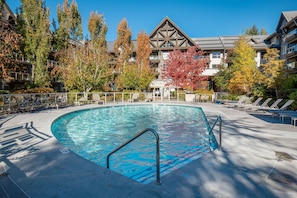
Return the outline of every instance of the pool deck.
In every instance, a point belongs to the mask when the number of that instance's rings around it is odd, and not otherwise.
[[[145,185],[132,180],[93,163],[64,148],[53,136],[50,129],[52,121],[64,113],[79,109],[98,107],[98,105],[89,105],[48,110],[32,113],[17,114],[1,118],[0,139],[1,147],[0,160],[0,197],[11,198],[30,197],[34,198],[57,197],[70,198],[81,197],[103,197],[113,198],[117,197],[146,198],[159,197],[166,198],[181,197],[185,198],[204,197],[236,198],[241,197],[283,197],[290,198],[297,197],[297,128],[290,124],[288,120],[284,123],[264,113],[247,112],[225,107],[224,105],[209,103],[194,104],[202,107],[211,124],[218,115],[222,117],[223,123],[222,132],[223,130],[222,150],[216,150],[167,175],[161,177],[162,184],[158,185],[153,182]],[[4,131],[9,131],[10,136],[5,136]],[[218,138],[218,128],[216,127],[215,134]]]

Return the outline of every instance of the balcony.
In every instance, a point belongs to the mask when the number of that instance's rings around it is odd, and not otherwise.
[[[53,68],[57,66],[59,66],[59,65],[58,61],[51,60],[47,60],[47,67],[49,68]]]
[[[292,63],[288,63],[287,66],[288,69],[295,69],[297,65],[297,63],[295,62],[290,62]]]
[[[159,56],[155,55],[154,56],[150,56],[149,59],[151,62],[159,62],[160,60]]]
[[[135,57],[131,57],[129,60],[129,62],[136,62],[136,58]]]
[[[287,52],[286,56],[287,58],[291,58],[295,56],[297,56],[297,44],[293,45],[287,48]]]
[[[289,43],[294,41],[297,40],[297,29],[295,29],[289,32],[288,33],[285,37],[285,42]]]
[[[10,74],[10,78],[11,77],[16,81],[30,81],[31,79],[30,74],[26,73],[18,72],[11,72]]]

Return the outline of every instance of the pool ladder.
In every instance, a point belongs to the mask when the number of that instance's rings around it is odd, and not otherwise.
[[[136,139],[147,132],[152,132],[154,135],[156,139],[156,179],[155,183],[159,185],[161,184],[160,177],[160,147],[159,136],[157,132],[153,129],[149,128],[147,128],[145,129],[132,138],[115,149],[108,154],[106,159],[106,163],[108,170],[110,166],[109,163],[110,156]]]
[[[219,122],[219,150],[222,150],[222,120],[221,116],[217,116],[217,117],[212,126],[210,129],[210,134],[211,132],[214,136],[213,131],[213,130],[217,123]]]

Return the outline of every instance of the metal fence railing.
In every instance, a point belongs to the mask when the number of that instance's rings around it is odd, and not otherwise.
[[[98,100],[102,101],[102,104],[112,103],[129,102],[136,100],[132,100],[134,92],[91,92],[87,93],[79,92],[58,92],[56,93],[41,93],[19,94],[0,94],[0,115],[21,112],[28,112],[50,108],[58,108],[75,105],[81,105],[85,104],[98,103]],[[162,101],[166,102],[170,101],[183,102],[206,102],[212,100],[212,96],[207,97],[207,100],[202,100],[202,96],[206,96],[206,94],[194,94],[193,97],[188,97],[186,93],[172,92],[167,95],[158,95],[154,93],[144,92],[138,92],[138,97],[136,101]],[[146,100],[149,95],[153,97],[149,99],[151,100]],[[96,94],[96,99],[94,97]]]

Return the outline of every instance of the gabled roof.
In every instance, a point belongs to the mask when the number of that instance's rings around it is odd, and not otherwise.
[[[16,18],[14,14],[11,10],[7,3],[5,2],[3,2],[2,5],[2,10],[0,10],[3,15],[2,16],[3,19],[5,20],[9,20],[9,16],[10,17],[14,20],[16,20]]]
[[[166,49],[170,50],[175,49],[185,49],[195,44],[195,42],[180,29],[167,15],[149,35],[151,47],[155,49]]]
[[[286,24],[297,16],[297,11],[283,11],[280,17],[276,30],[278,33],[278,30],[282,29],[282,26],[286,25]]]

